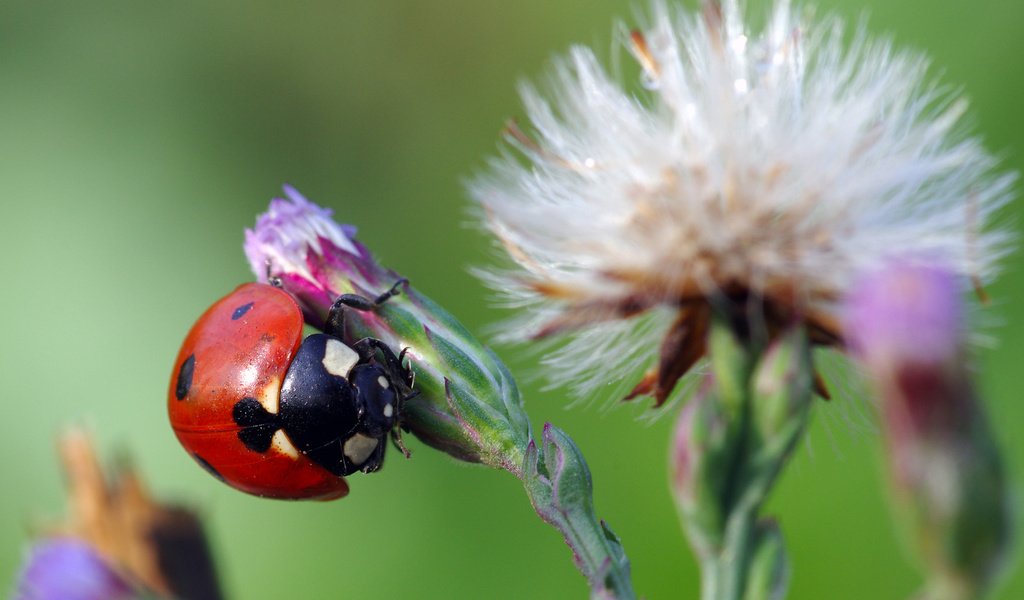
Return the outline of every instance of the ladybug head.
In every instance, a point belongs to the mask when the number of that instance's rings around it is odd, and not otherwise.
[[[383,344],[374,344],[376,350],[374,359],[367,363],[354,368],[350,376],[350,381],[357,392],[357,401],[363,413],[361,417],[364,431],[370,436],[382,436],[394,429],[400,424],[404,403],[419,394],[413,388],[415,381],[413,370],[404,364],[406,349],[397,358],[392,351]]]

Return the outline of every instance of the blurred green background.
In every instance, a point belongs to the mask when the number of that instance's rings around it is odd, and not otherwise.
[[[62,486],[53,451],[53,435],[69,423],[93,428],[106,455],[129,451],[157,493],[202,508],[226,589],[233,598],[320,597],[394,597],[583,598],[587,590],[558,534],[537,520],[516,480],[503,473],[463,466],[413,441],[414,460],[391,459],[381,474],[352,477],[353,494],[338,503],[285,503],[249,498],[212,480],[180,449],[165,419],[165,395],[173,358],[190,324],[211,302],[250,277],[241,251],[242,231],[286,181],[360,228],[360,239],[478,334],[506,314],[489,306],[489,293],[464,268],[489,262],[490,242],[469,220],[462,184],[495,151],[505,118],[522,115],[514,84],[543,74],[551,56],[581,41],[609,55],[614,20],[636,15],[632,2],[463,0],[344,2],[46,2],[6,0],[0,6],[0,256],[2,260],[0,363],[5,414],[0,442],[0,590],[7,590],[33,528],[63,512]],[[905,598],[920,581],[892,531],[880,475],[878,435],[862,427],[863,404],[819,404],[810,439],[782,481],[771,507],[782,521],[794,563],[792,599]],[[593,468],[598,513],[620,534],[633,565],[637,593],[652,599],[695,597],[699,587],[694,561],[680,533],[666,485],[665,459],[671,419],[638,423],[633,409],[567,408],[564,396],[527,385],[524,391],[535,426],[550,419],[574,436]],[[853,2],[821,0],[822,8],[854,18],[869,11],[871,30],[931,54],[943,81],[960,86],[973,101],[973,119],[990,148],[1018,171],[1023,167],[1024,3],[924,0]],[[981,383],[1015,480],[1024,481],[1024,407],[1019,365],[1024,352],[1024,275],[1018,255],[990,291],[1001,344],[980,354]],[[534,361],[521,347],[498,350],[524,381]],[[1014,568],[997,597],[1024,598],[1024,577]]]

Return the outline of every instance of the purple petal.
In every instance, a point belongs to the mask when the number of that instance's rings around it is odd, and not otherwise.
[[[355,227],[337,224],[331,217],[333,211],[319,206],[309,201],[292,187],[285,185],[284,190],[287,199],[276,198],[271,201],[267,211],[258,217],[254,229],[246,229],[244,249],[253,271],[260,280],[265,280],[268,262],[272,273],[297,272],[305,276],[309,275],[305,268],[306,255],[309,249],[318,254],[322,253],[321,239],[330,240],[332,246],[354,254],[359,253],[352,240],[356,232]]]
[[[926,364],[947,363],[958,358],[965,338],[963,310],[961,300],[962,291],[951,273],[937,266],[895,262],[884,269],[864,276],[847,299],[843,333],[851,350],[867,362],[878,364],[887,363],[903,363]]]
[[[133,590],[98,554],[92,547],[80,540],[69,538],[57,538],[39,541],[31,549],[19,580],[15,600],[113,600],[136,597]]]

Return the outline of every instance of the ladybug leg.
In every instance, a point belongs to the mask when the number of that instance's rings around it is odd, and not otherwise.
[[[358,294],[342,294],[335,301],[329,311],[325,332],[341,339],[345,340],[345,317],[346,309],[350,308],[364,312],[372,311],[392,297],[400,293],[400,287],[409,281],[401,277],[392,287],[372,300]]]
[[[392,297],[400,293],[400,287],[409,282],[404,278],[400,278],[392,287],[372,300],[358,294],[343,294],[338,297],[332,307],[331,311],[342,310],[346,307],[354,308],[361,311],[371,311]]]
[[[272,286],[278,288],[283,288],[283,284],[281,278],[272,274],[272,263],[268,257],[265,261],[265,272],[267,283]]]
[[[396,427],[391,430],[391,438],[392,442],[397,449],[402,452],[406,459],[411,458],[411,453],[405,446],[402,440],[402,435],[400,427]]]
[[[378,350],[383,354],[385,362],[389,371],[393,374],[403,374],[402,382],[407,379],[404,375],[406,371],[402,365],[401,359],[397,356],[389,346],[379,339],[367,337],[355,342],[351,347],[358,353],[362,362],[370,362],[375,355],[375,351]]]
[[[377,297],[373,302],[374,305],[380,305],[392,297],[399,294],[400,292],[399,288],[408,283],[408,279],[404,278],[399,278],[391,288]]]

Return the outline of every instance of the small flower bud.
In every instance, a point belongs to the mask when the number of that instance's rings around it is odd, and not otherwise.
[[[614,598],[617,592],[632,591],[629,579],[630,566],[617,537],[603,521],[596,522],[593,507],[591,474],[582,454],[565,433],[548,423],[543,428],[541,449],[531,440],[527,450],[523,480],[535,509],[542,519],[563,532],[567,542],[573,550],[573,558],[578,568],[592,584],[591,598]],[[573,543],[569,531],[589,536],[584,544]],[[586,552],[595,546],[602,549],[601,553]]]
[[[745,490],[756,495],[766,491],[760,487],[772,481],[789,456],[793,445],[806,424],[811,397],[812,365],[807,337],[800,328],[782,334],[770,344],[754,365],[757,353],[746,350],[725,321],[716,320],[711,333],[711,352],[712,374],[707,377],[697,395],[683,409],[677,425],[673,457],[674,487],[683,505],[700,502],[694,495],[717,490],[721,503],[729,502],[727,488],[734,493]],[[734,462],[753,461],[751,467],[737,471],[728,467]],[[760,503],[760,497],[743,500],[738,495],[730,501]],[[756,436],[756,444],[742,439]],[[738,456],[741,450],[755,455]],[[721,505],[720,510],[728,512],[729,506]],[[736,479],[730,482],[726,480],[727,475]]]
[[[848,299],[845,331],[849,344],[878,391],[887,446],[887,460],[894,489],[907,518],[916,546],[929,572],[928,598],[957,600],[981,596],[998,568],[1009,540],[1009,527],[1006,482],[1002,462],[966,366],[964,313],[956,280],[944,269],[896,263],[863,279]]]
[[[398,293],[368,310],[347,310],[345,325],[349,343],[364,337],[378,338],[398,352],[406,349],[415,377],[415,388],[420,394],[406,404],[401,424],[426,443],[463,461],[480,462],[521,475],[524,451],[532,434],[516,385],[503,364],[447,312],[414,289],[400,275],[379,265],[366,247],[355,240],[355,227],[336,224],[331,218],[331,211],[313,204],[290,187],[285,187],[286,199],[273,199],[267,212],[258,218],[255,228],[246,232],[245,250],[254,272],[260,279],[275,278],[298,300],[310,325],[322,327],[335,300],[342,294],[357,294],[373,300],[393,287]]]
[[[55,538],[38,541],[30,550],[20,575],[14,599],[21,600],[124,600],[137,597],[132,588],[122,576],[118,573],[86,542],[72,538]]]
[[[708,376],[697,395],[684,406],[677,422],[670,460],[671,484],[681,519],[686,526],[687,534],[699,558],[706,559],[718,553],[721,547],[728,510],[722,503],[722,497],[728,484],[729,471],[735,454],[729,423],[721,404],[712,396],[713,380]]]

